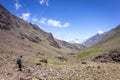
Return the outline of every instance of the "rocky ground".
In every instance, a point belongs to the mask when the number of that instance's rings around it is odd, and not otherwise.
[[[56,65],[58,64],[52,64],[48,63],[47,65],[43,63],[40,63],[43,65],[39,65],[31,64],[30,65],[23,63],[24,67],[22,72],[18,71],[17,66],[15,60],[8,57],[6,58],[0,58],[0,78],[1,78],[0,80],[120,80],[120,64],[118,63],[106,63],[90,62],[89,61],[83,62],[78,62],[72,63],[62,64]]]

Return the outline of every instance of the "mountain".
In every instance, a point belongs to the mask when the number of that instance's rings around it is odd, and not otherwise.
[[[97,56],[93,59],[94,61],[107,62],[112,62],[110,61],[115,62],[120,62],[120,44],[119,46],[120,42],[120,25],[117,26],[117,27],[113,29],[104,37],[103,38],[100,42],[96,43],[93,47],[101,48],[102,50],[102,54],[101,54]]]
[[[56,40],[51,33],[46,32],[39,28],[38,26],[27,22],[22,19],[15,16],[8,11],[1,5],[0,6],[0,52],[3,53],[10,53],[10,52],[14,54],[24,55],[28,54],[26,55],[34,55],[39,53],[43,55],[55,56],[59,56],[64,53],[68,53],[74,50],[78,50],[77,45],[76,48],[66,47],[65,50],[63,44],[61,47],[61,43],[60,43],[57,41]],[[70,45],[72,45],[71,43]]]
[[[118,26],[109,31],[101,40],[93,45],[89,48],[86,49],[79,52],[78,55],[79,59],[83,59],[81,60],[85,59],[89,59],[92,58],[93,61],[106,62],[120,62],[120,44],[119,46],[120,42],[120,25],[118,25]]]
[[[85,46],[84,45],[77,43],[72,43],[60,40],[57,40],[60,45],[61,46],[65,48],[68,48],[74,50],[72,51],[81,50],[85,48]]]
[[[119,47],[120,33],[120,25],[118,25],[118,26],[109,31],[106,36],[102,38],[102,40],[94,45],[95,47],[100,46],[107,47],[111,47],[111,49],[117,47],[115,48]]]
[[[105,35],[107,35],[108,32],[104,32],[106,33],[98,34],[97,34],[91,37],[84,42],[83,41],[83,45],[86,47],[89,47],[100,41]]]

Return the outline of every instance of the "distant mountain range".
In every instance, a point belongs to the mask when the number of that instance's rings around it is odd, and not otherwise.
[[[83,41],[83,45],[86,47],[89,47],[100,41],[103,37],[107,35],[108,32],[104,32],[106,33],[98,34],[97,34],[91,37],[84,42]]]
[[[118,26],[109,31],[106,35],[106,36],[103,37],[98,43],[94,44],[93,48],[94,47],[96,47],[101,46],[106,48],[109,47],[109,49],[120,48],[120,44],[119,46],[120,40],[120,25],[118,25]]]
[[[85,46],[81,44],[68,42],[60,40],[57,40],[60,45],[65,48],[68,48],[74,50],[81,50],[85,48]]]

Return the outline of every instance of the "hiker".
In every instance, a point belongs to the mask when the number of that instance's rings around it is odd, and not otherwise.
[[[18,64],[19,71],[22,71],[22,56],[20,56],[17,61],[17,66]]]

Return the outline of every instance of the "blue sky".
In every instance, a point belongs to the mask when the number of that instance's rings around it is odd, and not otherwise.
[[[84,41],[88,38],[98,33],[102,33],[106,31],[110,30],[116,26],[120,24],[120,0],[0,0],[0,3],[7,8],[10,12],[23,19],[34,24],[36,24],[42,29],[45,31],[50,32],[54,35],[55,38],[60,39],[67,41],[83,42]]]

